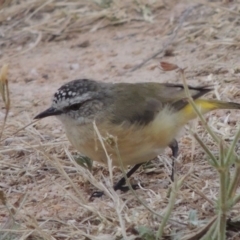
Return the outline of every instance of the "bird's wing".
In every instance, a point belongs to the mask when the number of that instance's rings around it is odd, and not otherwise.
[[[146,83],[130,84],[124,83],[118,84],[118,88],[114,89],[114,101],[113,101],[110,113],[110,118],[112,123],[119,124],[126,122],[133,124],[147,125],[149,122],[153,121],[155,117],[162,109],[168,105],[174,111],[178,111],[184,107],[188,104],[183,85],[179,84],[169,84],[151,83]],[[212,90],[209,86],[195,87],[189,86],[189,90],[191,95],[193,99],[197,99],[208,92]]]

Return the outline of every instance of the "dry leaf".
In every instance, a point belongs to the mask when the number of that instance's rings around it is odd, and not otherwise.
[[[172,71],[178,69],[180,68],[175,64],[170,63],[166,62],[160,62],[160,67],[161,67],[163,71]]]

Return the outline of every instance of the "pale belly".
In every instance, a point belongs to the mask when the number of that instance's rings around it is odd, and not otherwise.
[[[101,136],[102,141],[100,141],[92,123],[85,124],[77,127],[73,125],[65,126],[66,133],[68,138],[74,147],[82,154],[87,156],[93,160],[106,164],[109,156],[112,159],[113,165],[121,165],[121,161],[124,166],[131,165],[148,161],[152,159],[162,152],[170,143],[175,137],[181,126],[175,125],[176,119],[172,116],[163,117],[159,116],[159,119],[156,119],[151,123],[146,126],[119,126],[111,124],[96,124]]]
[[[73,146],[82,154],[87,156],[93,160],[106,164],[108,157],[112,159],[114,165],[121,165],[121,161],[124,166],[129,165],[133,165],[138,163],[145,162],[152,159],[162,152],[162,150],[165,148],[160,146],[156,146],[155,142],[138,134],[131,134],[131,136],[122,136],[122,134],[115,135],[115,137],[112,137],[107,134],[102,134],[102,139],[100,142],[95,134],[90,134],[93,136],[90,138],[85,138],[80,141],[71,135],[71,138],[68,133],[67,135]]]

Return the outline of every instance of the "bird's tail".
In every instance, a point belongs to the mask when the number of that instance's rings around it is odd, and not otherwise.
[[[209,112],[213,110],[220,109],[240,109],[240,104],[238,103],[231,102],[227,102],[215,100],[199,99],[194,100],[194,101],[201,114],[204,114]],[[197,115],[194,110],[190,103],[185,106],[185,107],[180,110],[180,114],[183,120],[183,124],[184,124],[190,120],[191,120],[197,117]]]

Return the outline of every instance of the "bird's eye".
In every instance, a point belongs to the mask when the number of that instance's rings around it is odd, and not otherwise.
[[[67,106],[67,110],[71,110],[75,111],[79,110],[82,105],[82,103],[77,103],[72,105],[68,107]]]
[[[90,101],[89,99],[86,100],[79,103],[76,103],[64,108],[64,111],[67,111],[65,112],[70,111],[77,111],[86,103]]]

